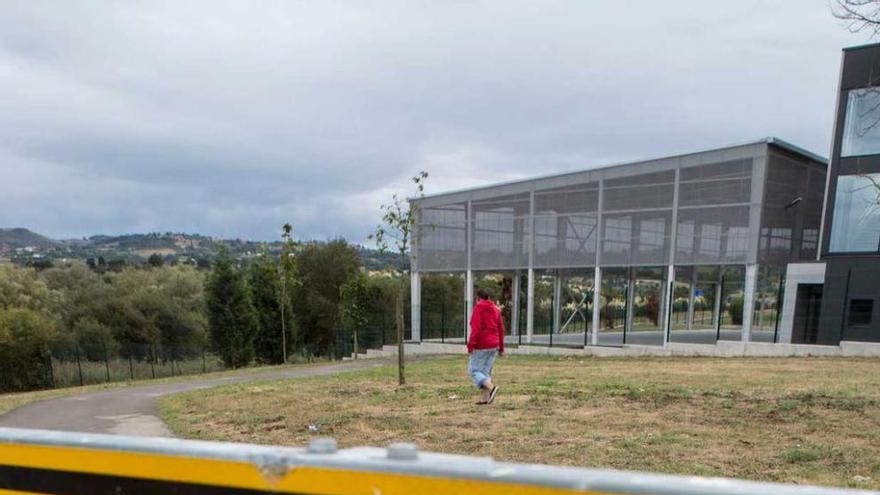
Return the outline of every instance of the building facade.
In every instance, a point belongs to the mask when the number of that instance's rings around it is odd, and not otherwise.
[[[842,341],[865,342],[880,342],[880,207],[880,44],[849,48],[843,51],[841,73],[826,195],[820,258],[817,263],[791,265],[786,295],[787,302],[783,318],[783,330],[792,343],[838,344]]]
[[[665,345],[670,342],[710,344],[720,341],[773,342],[792,337],[780,333],[781,304],[788,264],[817,259],[820,250],[823,200],[826,184],[826,160],[775,138],[742,145],[428,196],[411,200],[417,219],[413,257],[411,336],[416,341],[463,342],[476,288],[489,290],[502,308],[510,344],[580,347],[584,346]]]

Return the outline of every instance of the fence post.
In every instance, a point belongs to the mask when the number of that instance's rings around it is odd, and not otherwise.
[[[75,353],[78,371],[79,382],[80,386],[84,385],[83,375],[79,350],[78,342],[75,346]]]
[[[155,373],[154,358],[155,360],[154,348],[152,344],[150,346],[149,359],[151,367],[151,375],[154,380],[156,378]]]
[[[110,380],[109,359],[109,357],[107,349],[106,342],[102,342],[103,349],[104,351],[105,361],[105,365],[106,377],[108,383]]]
[[[172,377],[175,376],[174,364],[174,360],[172,357],[170,361],[171,367],[171,375]]]
[[[129,347],[129,357],[130,373],[130,377],[132,381],[134,380],[133,359],[133,358],[130,346]]]
[[[446,302],[445,297],[441,302],[441,343],[445,343],[445,337],[446,315]]]
[[[202,368],[202,372],[205,373],[206,373],[206,359],[205,350],[203,347],[202,352],[202,364],[203,364]]]

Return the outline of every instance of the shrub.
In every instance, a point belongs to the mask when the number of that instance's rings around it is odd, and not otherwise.
[[[57,328],[55,322],[30,309],[20,308],[0,310],[0,391],[20,391],[38,388],[46,388],[52,386],[51,372],[49,366],[51,356],[49,350],[53,342],[57,337]]]
[[[728,308],[728,313],[730,314],[733,325],[741,325],[743,318],[743,313],[744,301],[742,296],[734,296],[730,301]]]

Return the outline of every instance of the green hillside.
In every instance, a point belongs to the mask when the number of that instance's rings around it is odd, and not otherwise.
[[[25,228],[0,228],[0,246],[5,246],[9,249],[13,249],[30,247],[41,248],[50,248],[58,244],[58,242],[49,238],[33,232]]]
[[[258,256],[265,251],[271,256],[280,253],[283,246],[280,241],[262,242],[240,239],[222,239],[195,234],[166,232],[162,233],[125,234],[116,236],[98,235],[80,239],[54,240],[24,228],[0,228],[0,258],[6,257],[16,264],[44,266],[57,260],[80,260],[95,264],[115,262],[131,265],[143,264],[153,253],[159,256],[167,263],[179,263],[209,266],[223,246],[234,258],[244,259]],[[403,267],[399,255],[394,253],[382,253],[374,249],[357,246],[363,266],[369,270],[398,269]]]

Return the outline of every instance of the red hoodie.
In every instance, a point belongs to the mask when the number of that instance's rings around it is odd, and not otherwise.
[[[504,325],[499,308],[490,300],[485,299],[478,302],[473,309],[470,325],[471,331],[468,343],[468,351],[490,349],[499,349],[499,353],[504,351],[504,340],[505,330]]]

